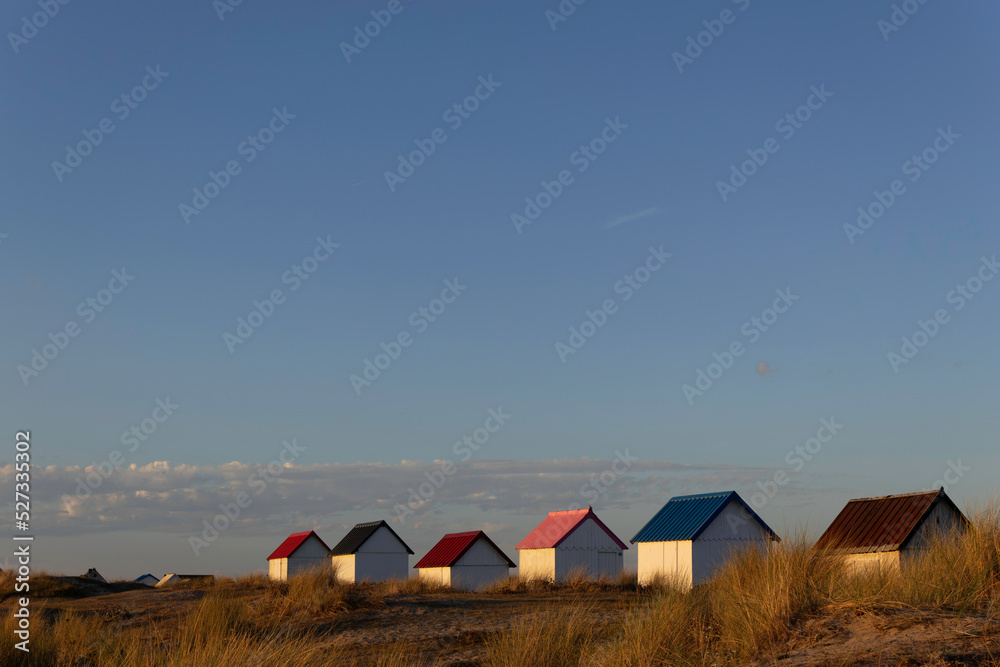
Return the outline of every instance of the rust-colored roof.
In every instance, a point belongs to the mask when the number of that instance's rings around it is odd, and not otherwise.
[[[850,500],[815,544],[815,549],[834,549],[852,553],[886,552],[900,550],[918,529],[924,519],[939,502],[946,502],[964,521],[964,516],[942,489],[935,491]]]
[[[296,550],[311,536],[315,536],[326,550],[329,551],[329,548],[315,532],[311,530],[292,534],[282,542],[282,543],[266,560],[287,558],[293,555]]]
[[[517,567],[490,539],[483,531],[470,531],[461,533],[446,534],[414,567],[414,569],[426,568],[451,567],[464,555],[478,539],[482,538],[503,558],[507,561],[510,567]]]
[[[544,549],[557,547],[585,521],[589,518],[593,519],[597,526],[605,532],[618,546],[624,550],[628,548],[596,515],[590,506],[586,509],[549,512],[547,517],[514,548],[519,549]]]

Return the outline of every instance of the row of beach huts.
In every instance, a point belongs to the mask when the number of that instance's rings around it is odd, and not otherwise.
[[[192,582],[206,583],[214,581],[214,575],[198,574],[184,574],[170,573],[166,574],[161,578],[150,573],[146,573],[134,579],[134,583],[139,583],[151,587],[155,587],[159,588],[173,586],[181,583]],[[96,568],[89,568],[85,574],[79,575],[80,578],[107,584],[108,582]]]
[[[641,585],[668,579],[688,588],[705,582],[735,550],[765,548],[779,537],[735,491],[672,497],[629,541],[638,545],[638,580]],[[851,567],[905,567],[906,561],[929,544],[934,535],[963,529],[969,522],[943,490],[850,500],[817,542],[815,548],[844,556]],[[291,534],[268,558],[270,580],[280,580],[318,568],[333,568],[338,579],[347,582],[376,582],[410,577],[409,556],[415,554],[385,520],[355,525],[332,549],[312,530]],[[589,509],[552,512],[517,545],[520,579],[564,581],[569,577],[616,578],[622,571],[623,551],[629,548]],[[481,530],[447,534],[414,566],[421,580],[465,590],[478,590],[510,577],[510,569],[518,566]]]

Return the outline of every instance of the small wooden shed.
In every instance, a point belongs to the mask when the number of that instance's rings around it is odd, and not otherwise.
[[[850,500],[819,539],[814,549],[845,557],[849,567],[855,571],[883,567],[898,570],[936,538],[965,529],[969,521],[942,488],[934,491],[855,499]]]
[[[470,531],[460,533],[446,534],[414,567],[419,570],[419,579],[433,583],[468,590],[479,590],[509,577],[509,569],[517,567],[493,542],[483,531]]]
[[[640,584],[647,584],[662,580],[669,580],[688,588],[706,582],[720,565],[736,551],[746,549],[766,550],[769,543],[780,539],[735,491],[681,496],[670,499],[659,511],[632,539],[631,543],[638,543],[638,579]]]
[[[331,563],[339,580],[346,582],[359,582],[363,581],[378,582],[394,579],[407,579],[409,575],[409,556],[414,553],[408,546],[391,528],[385,520],[358,524],[330,551]]]
[[[276,550],[267,558],[269,566],[269,579],[277,581],[284,581],[293,575],[322,568],[327,565],[327,559],[330,549],[313,530],[292,534],[282,542]]]
[[[628,548],[597,516],[589,506],[587,509],[550,512],[547,517],[515,547],[519,552],[519,577],[526,579],[543,579],[551,581],[565,581],[570,574],[580,574],[594,578],[611,578],[619,576],[622,569],[623,551]]]

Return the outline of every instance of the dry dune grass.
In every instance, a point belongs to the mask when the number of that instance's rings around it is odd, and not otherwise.
[[[489,667],[522,667],[528,665],[540,667],[575,667],[592,654],[598,639],[591,623],[589,609],[585,606],[569,609],[564,608],[518,619],[510,629],[496,634],[489,642],[484,663]]]
[[[822,606],[837,566],[826,560],[813,558],[804,539],[792,539],[776,545],[765,555],[753,550],[735,555],[710,584],[688,591],[669,581],[658,583],[652,596],[626,614],[610,638],[573,665],[612,664],[633,667],[685,664],[739,664],[764,651],[785,635],[793,620]],[[565,619],[552,618],[549,627],[567,623]],[[511,638],[498,638],[493,641],[500,646]],[[558,635],[567,632],[563,627],[551,629]],[[592,638],[584,636],[579,644],[589,644]],[[542,659],[537,664],[561,664]]]
[[[316,614],[321,614],[339,611],[347,607],[349,603],[348,588],[337,580],[336,573],[330,570],[321,570],[288,578],[286,600],[294,609]]]
[[[972,511],[969,530],[963,535],[937,539],[899,571],[879,570],[851,574],[842,558],[818,555],[801,534],[771,546],[766,555],[752,550],[734,554],[709,583],[687,591],[667,581],[657,583],[655,595],[635,607],[621,620],[617,634],[599,643],[571,616],[555,614],[530,628],[517,626],[490,639],[490,650],[494,665],[517,664],[508,658],[529,654],[537,665],[568,665],[613,664],[628,667],[650,667],[666,665],[735,665],[780,654],[795,624],[829,606],[853,605],[864,609],[901,607],[981,614],[994,619],[1000,611],[1000,504],[994,501]],[[569,663],[559,653],[564,637],[573,636],[575,644],[594,647],[582,655],[572,654]]]
[[[41,570],[31,574],[31,590],[32,596],[37,598],[48,597],[79,597],[87,594],[75,584],[76,577],[69,577],[53,575],[45,571]],[[11,569],[0,573],[0,590],[4,591],[13,590],[14,586],[15,571]]]
[[[621,622],[617,633],[598,653],[593,664],[615,664],[624,667],[651,667],[655,665],[700,664],[709,653],[707,616],[704,608],[695,597],[675,587],[669,585],[659,589],[655,598],[631,610]]]
[[[588,575],[584,569],[577,569],[568,573],[566,579],[557,583],[543,579],[526,579],[516,576],[508,577],[486,587],[483,592],[489,594],[518,594],[543,591],[568,590],[580,593],[612,592],[616,591],[635,590],[637,586],[637,575],[633,572],[622,571],[618,576],[594,578]]]
[[[970,529],[962,536],[936,540],[901,571],[875,570],[853,574],[840,558],[816,554],[802,534],[773,545],[766,555],[751,551],[734,554],[711,582],[688,591],[668,581],[644,588],[636,599],[634,574],[611,581],[594,581],[579,577],[560,585],[512,579],[496,584],[486,595],[529,593],[536,597],[554,591],[572,603],[536,606],[476,639],[479,652],[474,664],[496,667],[529,665],[556,667],[610,665],[654,667],[669,665],[737,665],[759,660],[768,663],[780,657],[797,628],[834,610],[850,609],[882,616],[895,610],[996,618],[1000,608],[1000,505],[993,501],[972,513]],[[329,571],[317,571],[276,584],[259,575],[236,579],[219,579],[187,613],[161,624],[117,623],[96,613],[63,612],[33,616],[31,662],[9,642],[0,643],[0,665],[135,665],[140,667],[221,665],[387,667],[436,664],[433,650],[396,640],[352,652],[335,643],[337,621],[347,611],[359,609],[362,614],[385,607],[389,598],[444,593],[448,599],[475,602],[480,593],[449,593],[417,579],[361,584],[343,584]],[[621,612],[609,615],[605,602],[628,588],[635,603]],[[32,583],[58,590],[60,578],[40,576]],[[11,638],[15,619],[5,614],[0,630]],[[980,664],[999,664],[990,657],[977,659]],[[0,583],[12,583],[5,573]]]
[[[329,644],[314,628],[316,619],[337,614],[354,593],[353,587],[339,583],[330,571],[319,571],[291,578],[287,583],[274,583],[259,575],[236,579],[223,579],[203,588],[209,592],[172,627],[113,627],[97,613],[81,614],[67,611],[50,618],[40,614],[32,618],[31,654],[16,650],[11,641],[0,642],[0,665],[79,666],[87,665],[155,667],[179,666],[252,665],[263,667],[290,667],[301,664],[348,667],[401,667],[420,663],[412,648],[391,645],[362,658],[347,656]],[[0,630],[12,638],[17,619],[5,614]],[[384,584],[386,591],[406,589],[406,582]],[[311,623],[290,623],[296,617],[308,619]]]
[[[440,592],[447,589],[447,587],[416,577],[410,577],[406,579],[391,579],[383,582],[358,584],[360,589],[373,596],[419,595]]]
[[[799,535],[772,546],[766,555],[756,551],[746,551],[733,558],[704,589],[695,594],[701,601],[712,629],[709,641],[725,654],[745,659],[760,654],[785,636],[793,622],[817,610],[828,601],[832,582],[844,571],[840,560],[814,557],[804,535]]]
[[[292,583],[285,592],[276,587],[269,590],[264,604],[254,607],[246,599],[221,591],[211,591],[173,628],[112,628],[96,614],[62,613],[53,620],[32,619],[31,654],[17,651],[9,641],[0,643],[0,665],[74,666],[199,667],[222,665],[254,665],[260,667],[290,667],[301,665],[352,667],[402,667],[418,663],[420,657],[408,648],[392,644],[363,659],[345,655],[308,627],[292,627],[284,623],[281,604],[303,586]],[[339,598],[339,592],[330,587],[331,599],[322,601],[319,593],[313,593],[303,604],[317,610],[331,609]],[[16,625],[12,617],[5,615],[0,630],[10,638]]]

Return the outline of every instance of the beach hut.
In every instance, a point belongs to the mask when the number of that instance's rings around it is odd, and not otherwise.
[[[269,566],[269,580],[284,581],[290,576],[312,570],[320,569],[325,566],[330,549],[313,530],[291,534],[267,558]]]
[[[688,588],[705,582],[713,575],[717,567],[735,551],[749,548],[765,550],[769,542],[780,539],[735,491],[681,496],[670,499],[657,513],[630,541],[638,544],[638,578],[640,584],[648,584],[660,580],[670,580]]]
[[[407,579],[409,576],[408,557],[414,553],[384,520],[374,522],[356,524],[330,552],[331,561],[338,580],[346,582],[358,582],[363,581],[378,582],[393,579]]]
[[[854,570],[885,567],[898,570],[937,537],[963,530],[969,522],[942,488],[936,491],[854,499],[850,500],[815,544],[816,550],[845,557],[850,568]]]
[[[85,575],[79,575],[83,578],[94,580],[103,583],[107,583],[106,579],[94,568],[89,568]]]
[[[158,583],[159,579],[153,575],[148,573],[136,578],[135,582],[144,584],[151,587],[155,587]]]
[[[606,578],[617,577],[622,570],[623,552],[628,548],[597,516],[589,506],[587,509],[552,512],[515,547],[519,552],[519,577],[526,579],[543,579],[553,581],[565,581],[570,574],[579,574],[593,578]]]
[[[190,574],[167,573],[154,587],[166,587],[183,583],[192,582],[201,585],[207,585],[214,582],[214,575]]]
[[[509,577],[509,569],[517,567],[489,538],[483,531],[470,531],[468,532],[446,534],[414,567],[419,570],[419,577],[422,581],[469,590],[478,590]]]

